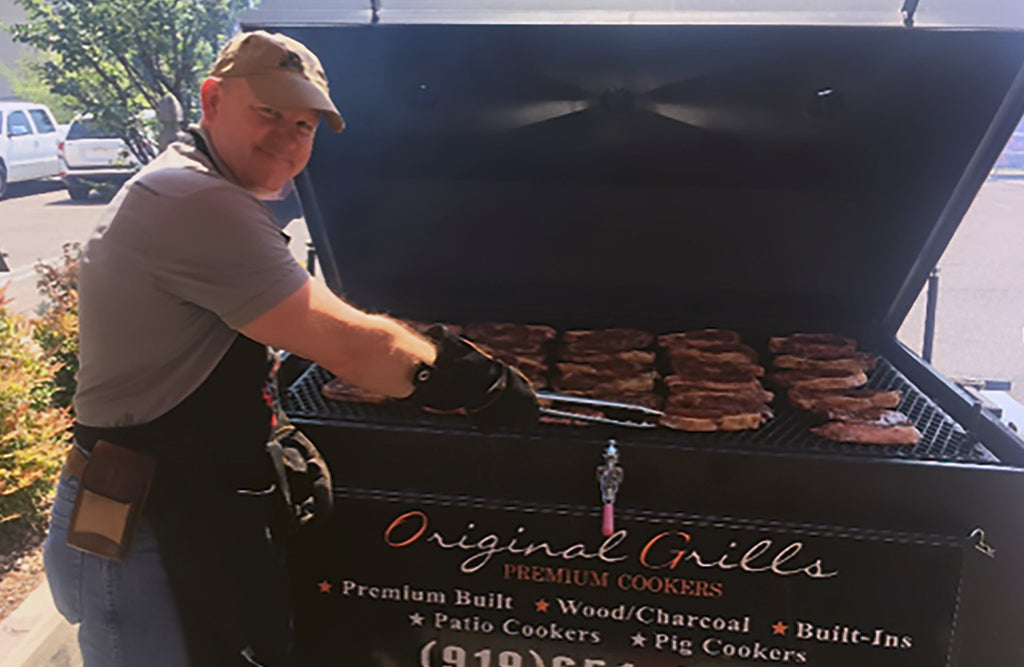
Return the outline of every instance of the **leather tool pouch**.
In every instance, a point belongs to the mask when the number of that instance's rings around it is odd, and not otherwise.
[[[66,539],[70,546],[111,560],[122,561],[127,554],[139,524],[156,468],[156,458],[100,439],[96,444],[82,475]]]

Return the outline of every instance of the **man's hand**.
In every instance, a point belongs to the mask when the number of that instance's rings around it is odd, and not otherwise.
[[[454,335],[442,326],[434,325],[425,334],[437,344],[437,357],[434,365],[421,365],[414,380],[415,390],[409,399],[427,408],[444,411],[464,410],[475,425],[486,430],[502,427],[525,428],[535,425],[539,416],[536,396],[528,381],[516,370],[490,357],[468,342]]]

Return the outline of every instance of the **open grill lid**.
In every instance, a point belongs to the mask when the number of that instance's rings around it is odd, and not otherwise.
[[[348,126],[343,133],[318,132],[312,160],[298,185],[327,281],[361,307],[422,319],[536,321],[565,326],[633,325],[664,329],[713,325],[768,332],[799,328],[848,332],[869,339],[894,335],[1024,110],[1024,32],[816,26],[379,24],[283,28],[319,53]]]

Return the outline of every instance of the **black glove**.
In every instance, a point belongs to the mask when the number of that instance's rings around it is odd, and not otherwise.
[[[424,407],[441,411],[464,410],[475,425],[482,429],[489,430],[500,427],[525,428],[536,425],[539,415],[536,396],[528,380],[518,371],[487,355],[467,341],[453,334],[441,325],[433,325],[425,334],[437,344],[437,357],[433,365],[423,364],[417,370],[414,379],[415,390],[408,399]]]

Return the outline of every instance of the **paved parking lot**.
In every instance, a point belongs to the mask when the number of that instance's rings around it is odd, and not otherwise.
[[[955,379],[979,379],[1011,382],[1011,396],[1024,404],[1024,179],[989,181],[982,190],[939,263],[939,285],[933,363],[943,374]],[[900,339],[919,353],[923,337],[924,299],[919,298],[900,331]]]
[[[25,314],[38,302],[33,267],[38,260],[51,261],[60,256],[62,243],[73,241],[84,241],[95,226],[95,222],[103,204],[96,199],[85,203],[71,202],[61,181],[54,180],[11,184],[6,197],[0,201],[0,249],[10,273],[0,273],[0,285],[8,284],[7,295],[15,300],[14,310]]]

